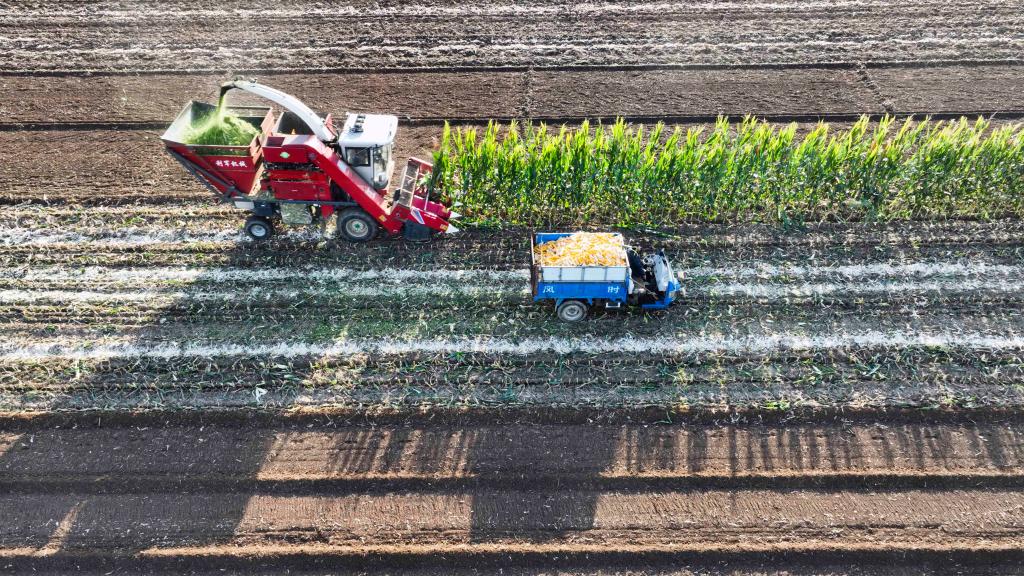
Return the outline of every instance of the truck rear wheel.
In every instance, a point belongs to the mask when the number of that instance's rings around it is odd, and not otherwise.
[[[340,235],[350,242],[365,242],[370,240],[376,236],[379,228],[377,222],[365,212],[356,208],[348,208],[338,214],[337,228]]]
[[[255,241],[263,241],[273,236],[274,230],[273,224],[266,218],[259,216],[250,216],[246,221],[244,228],[246,234]]]
[[[577,322],[583,320],[587,315],[589,308],[587,304],[579,300],[566,300],[559,305],[556,311],[558,316],[562,321],[569,322]]]

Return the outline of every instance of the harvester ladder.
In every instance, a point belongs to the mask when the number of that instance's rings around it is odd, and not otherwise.
[[[410,207],[417,191],[419,187],[419,183],[423,176],[431,171],[433,167],[431,164],[414,157],[408,159],[399,189],[398,204],[406,207]]]

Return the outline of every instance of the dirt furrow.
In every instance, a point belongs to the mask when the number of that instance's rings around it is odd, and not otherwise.
[[[692,560],[746,562],[751,558],[855,562],[955,560],[961,562],[1007,560],[1020,553],[1024,505],[1016,488],[1024,462],[1019,421],[818,420],[773,424],[596,425],[506,424],[333,425],[324,420],[297,420],[292,424],[175,424],[130,418],[100,427],[94,417],[78,417],[79,424],[17,426],[0,433],[0,506],[6,520],[0,530],[0,552],[8,568],[54,570],[71,565],[88,571],[115,564],[149,570],[263,567],[327,561],[365,567],[429,566],[432,558],[445,557],[445,566],[480,563],[566,565],[578,562],[631,566]]]
[[[619,573],[640,576],[733,576],[740,574],[755,576],[811,576],[855,574],[859,576],[930,576],[936,574],[981,574],[1016,575],[1023,573],[1019,567],[1024,555],[1012,547],[936,547],[920,545],[905,549],[881,545],[840,547],[817,545],[781,547],[744,547],[741,551],[711,546],[697,550],[684,547],[652,550],[629,546],[626,550],[577,546],[571,549],[545,545],[521,546],[481,545],[440,549],[429,546],[382,550],[370,548],[352,552],[317,546],[270,547],[258,554],[247,548],[190,548],[170,550],[163,554],[139,555],[130,558],[91,553],[39,555],[32,549],[19,549],[7,555],[8,565],[43,575],[64,575],[73,570],[76,574],[105,576],[126,569],[138,574],[169,576],[188,575],[275,576],[284,573],[300,576],[364,576],[368,571],[410,576],[474,576],[492,572],[512,576],[605,576]]]
[[[1007,482],[1018,481],[1024,468],[1024,438],[1020,425],[1011,422],[922,424],[877,422],[847,424],[842,421],[788,425],[650,426],[523,425],[323,427],[252,427],[210,426],[200,429],[176,426],[138,427],[83,427],[71,429],[24,429],[0,434],[0,484],[26,494],[57,494],[74,491],[111,492],[154,484],[172,492],[190,492],[188,485],[221,480],[227,485],[268,490],[277,482],[282,489],[310,492],[319,483],[362,492],[390,492],[403,484],[425,492],[447,491],[460,484],[513,487],[522,485],[555,487],[560,482],[585,482],[634,491],[675,483],[679,485],[778,482],[818,489],[842,480],[874,482],[878,488],[893,482],[969,485],[1005,475]]]
[[[0,535],[8,559],[25,560],[17,549],[49,549],[49,555],[78,553],[178,555],[200,547],[215,555],[238,545],[283,553],[303,545],[324,546],[336,555],[366,550],[364,539],[388,538],[389,550],[427,546],[438,552],[466,553],[465,545],[530,543],[568,552],[583,544],[651,551],[702,546],[715,550],[774,549],[888,547],[1018,546],[1015,536],[1023,519],[1017,490],[965,488],[928,489],[898,488],[902,478],[941,485],[955,473],[980,479],[1019,472],[1023,462],[1018,426],[997,424],[890,424],[882,422],[859,424],[828,423],[787,426],[519,426],[324,428],[127,427],[23,430],[2,435],[0,482],[17,490],[0,498],[6,519]],[[878,484],[872,489],[845,489],[820,485],[847,475]],[[666,483],[703,478],[705,490],[681,491]],[[221,478],[234,491],[208,491],[201,481]],[[323,484],[330,492],[317,491],[318,481],[370,479],[380,483]],[[102,483],[83,492],[67,489],[68,481],[85,483],[92,477]],[[758,479],[782,481],[773,488],[740,487]],[[706,485],[731,479],[741,482],[729,490]],[[557,487],[561,482],[581,483],[570,492]],[[450,484],[444,479],[479,481]]]
[[[638,116],[678,113],[696,115],[778,113],[863,113],[880,112],[852,70],[705,71],[665,70],[654,71],[397,73],[335,74],[260,74],[259,81],[283,87],[315,109],[340,114],[348,111],[393,113],[403,118],[430,118],[469,119],[517,117],[526,106],[526,95],[520,88],[528,78],[531,85],[530,114],[542,116],[593,117]],[[19,101],[0,104],[5,123],[62,122],[170,122],[189,100],[214,101],[223,75],[215,74],[196,75],[130,76],[96,76],[77,78],[0,77],[0,87],[19,96]],[[996,66],[987,77],[998,95],[997,82],[1015,68]],[[229,98],[236,103],[262,105],[266,102],[235,91]],[[949,82],[954,83],[960,73],[952,69],[948,74]],[[928,100],[929,94],[921,94],[917,103]],[[1018,107],[1005,100],[1003,109]],[[942,88],[932,85],[934,98]]]
[[[866,546],[907,547],[992,547],[1017,549],[1024,543],[1018,534],[1024,518],[1024,495],[1015,490],[906,491],[880,494],[856,491],[799,492],[764,490],[632,493],[552,490],[509,491],[477,489],[451,493],[299,496],[232,493],[80,495],[0,495],[0,509],[7,520],[0,528],[0,545],[9,549],[44,548],[53,539],[53,526],[74,511],[58,546],[62,552],[101,551],[127,556],[133,551],[148,555],[188,553],[174,548],[232,548],[244,546],[254,551],[304,545],[325,546],[338,552],[428,547],[441,554],[448,548],[490,543],[517,548],[543,543],[560,550],[613,548],[697,550],[707,547],[722,550],[755,547],[765,549],[825,545],[831,548]]]
[[[870,87],[851,69],[797,68],[773,70],[614,70],[491,72],[299,74],[280,73],[260,75],[259,80],[275,86],[282,86],[314,108],[339,114],[348,111],[395,113],[405,120],[449,119],[453,121],[480,122],[489,118],[534,117],[546,119],[679,117],[706,118],[718,115],[817,116],[824,118],[883,112]],[[42,123],[53,127],[129,123],[154,123],[158,128],[171,121],[188,100],[213,101],[224,74],[190,75],[53,77],[0,76],[0,87],[19,99],[0,104],[4,127]],[[1022,110],[1016,94],[1020,86],[1019,66],[994,64],[870,70],[871,79],[890,101],[893,113],[910,114],[988,113]],[[234,92],[230,99],[242,103],[265,105],[263,101]],[[530,84],[529,94],[520,88],[526,83]]]

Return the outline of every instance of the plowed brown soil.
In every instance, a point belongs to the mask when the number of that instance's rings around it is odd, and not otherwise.
[[[987,551],[993,560],[1019,551],[1023,505],[1019,490],[1024,463],[1020,424],[1010,421],[987,423],[812,422],[790,425],[393,425],[344,427],[299,422],[272,427],[207,424],[196,428],[123,421],[113,427],[94,427],[87,418],[71,429],[20,428],[0,435],[0,507],[6,520],[0,530],[0,557],[17,570],[80,564],[155,569],[165,565],[238,567],[257,561],[306,563],[317,557],[333,558],[343,566],[380,566],[438,562],[440,554],[451,569],[495,562],[504,567],[539,562],[563,569],[616,550],[618,561],[652,559],[662,562],[702,556],[752,563],[787,554],[821,559],[888,558],[901,562],[902,549],[925,559]]]
[[[845,118],[862,114],[989,114],[1018,115],[1024,111],[1017,97],[1021,84],[1020,64],[911,65],[894,67],[795,67],[692,70],[669,67],[626,69],[579,69],[459,72],[277,73],[260,75],[259,80],[275,86],[288,86],[290,92],[317,110],[339,113],[345,111],[388,112],[418,122],[460,121],[479,122],[494,118],[541,118],[555,121],[617,116],[674,121],[704,120],[720,114],[739,116],[750,114],[782,119]],[[162,74],[141,76],[101,75],[77,77],[0,76],[0,86],[12,99],[0,103],[0,127],[15,128],[20,125],[137,124],[166,125],[189,100],[214,101],[224,74]],[[229,96],[236,103],[263,104],[259,100],[236,91]]]

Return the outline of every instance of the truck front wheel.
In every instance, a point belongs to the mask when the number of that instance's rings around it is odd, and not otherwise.
[[[259,241],[265,240],[271,237],[274,232],[273,224],[266,218],[259,216],[251,216],[246,221],[244,228],[247,235],[254,240]]]
[[[340,235],[350,242],[365,242],[375,237],[378,231],[378,225],[367,213],[359,209],[353,208],[349,208],[341,212],[338,216],[337,227]]]
[[[587,304],[579,300],[568,300],[561,303],[557,308],[557,315],[562,321],[569,322],[577,322],[583,320],[587,315],[589,308]]]

